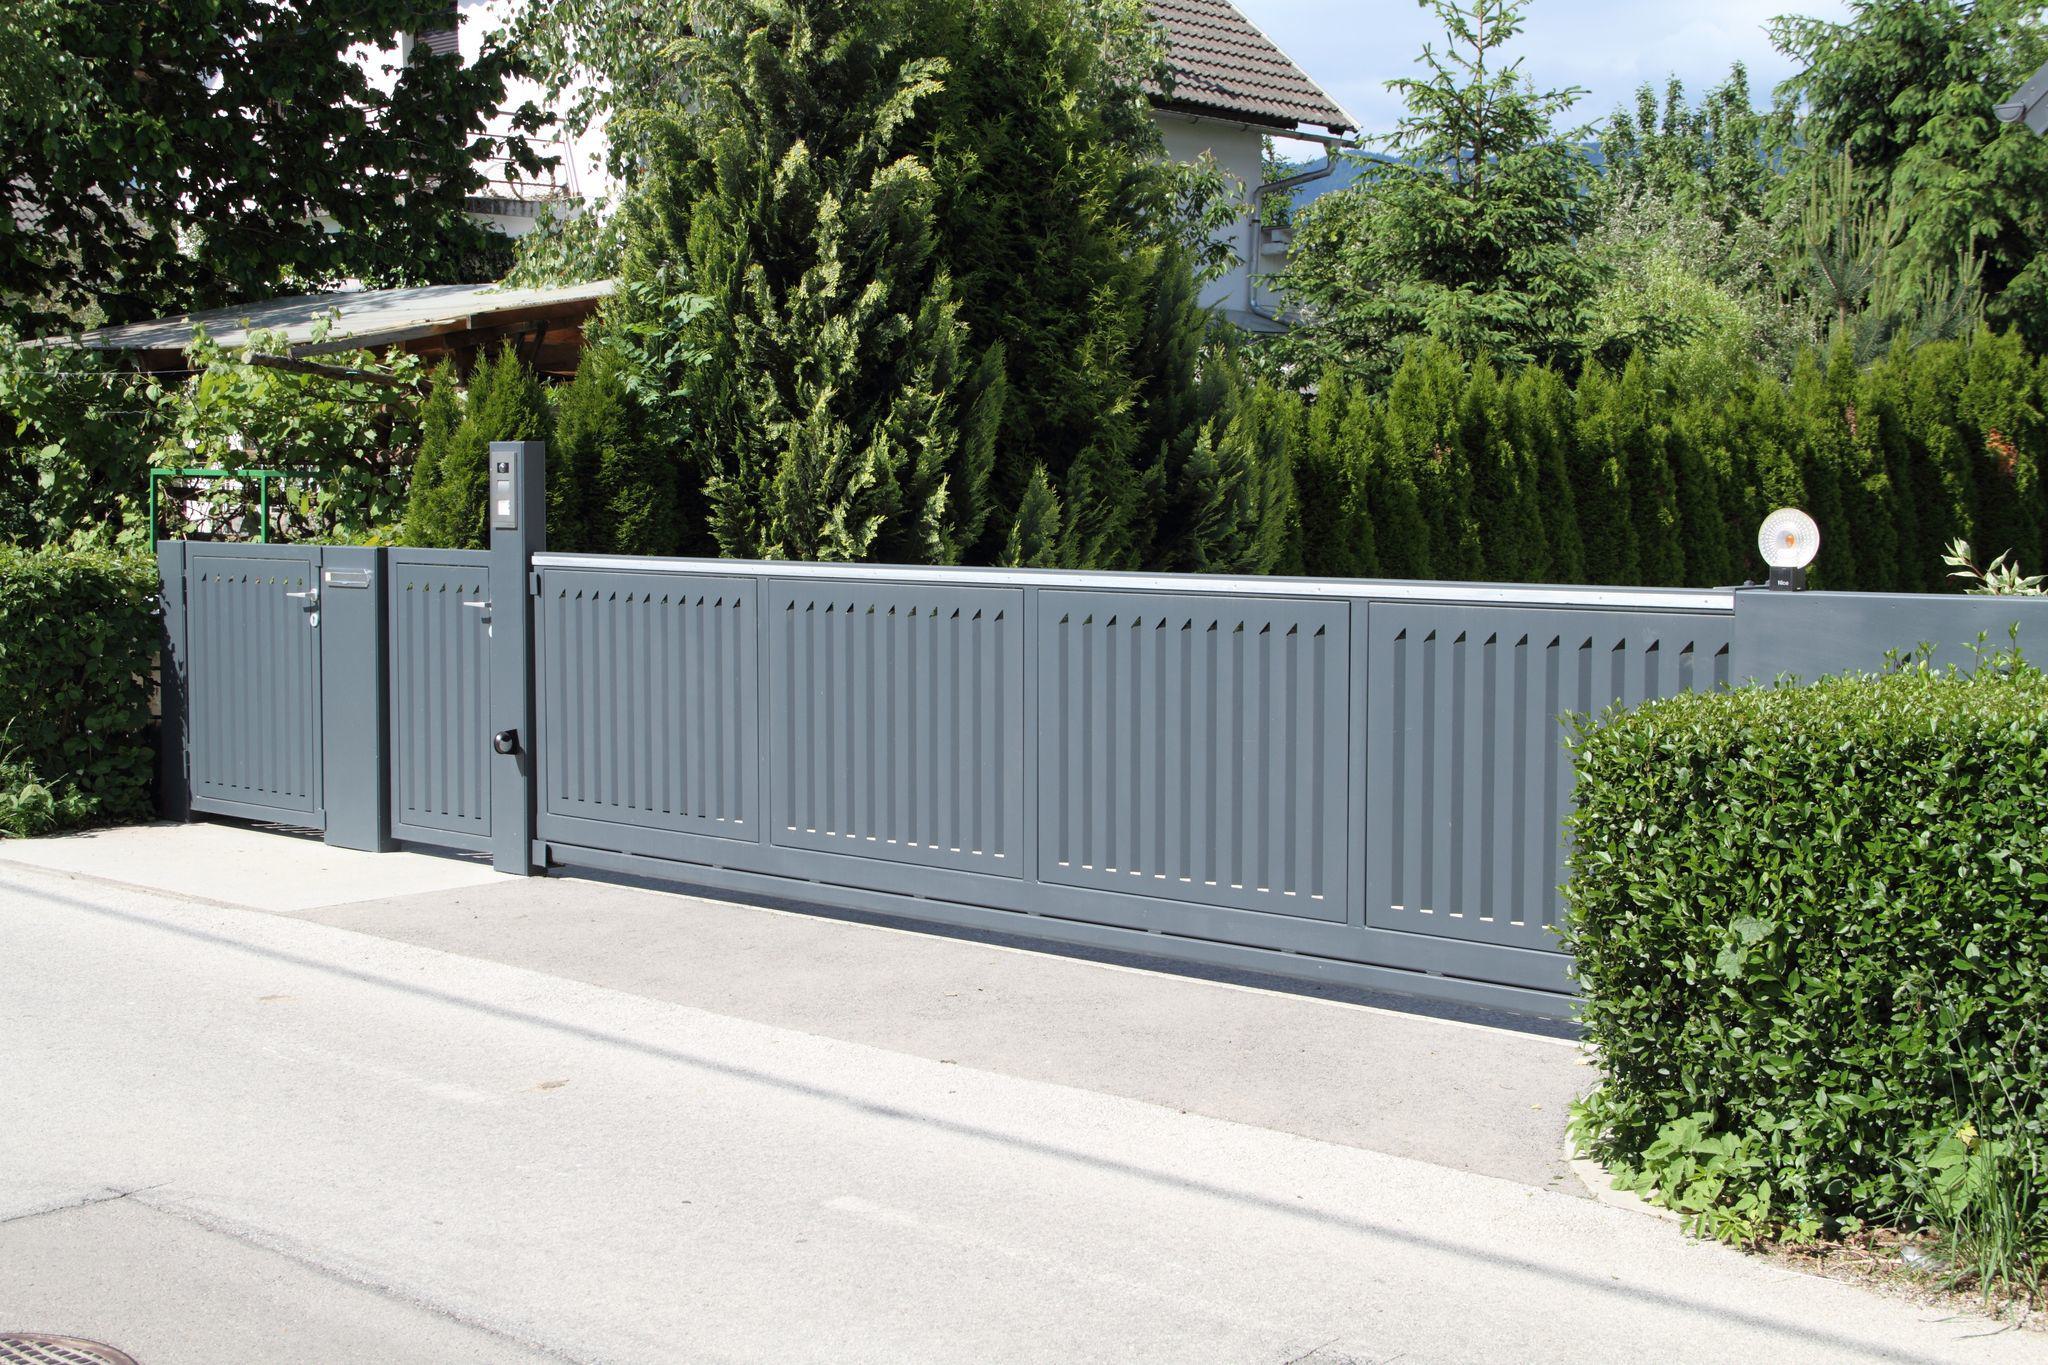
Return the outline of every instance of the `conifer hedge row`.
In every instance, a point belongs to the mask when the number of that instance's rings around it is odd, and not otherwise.
[[[1816,587],[1929,592],[1947,587],[1941,549],[1962,536],[1986,557],[2010,549],[2024,566],[2048,562],[2043,403],[2048,374],[2015,337],[1981,333],[1968,340],[1903,348],[1860,370],[1844,352],[1805,358],[1789,379],[1696,356],[1631,362],[1617,373],[1591,365],[1573,381],[1541,367],[1505,373],[1427,347],[1411,353],[1383,395],[1373,396],[1333,372],[1324,376],[1292,439],[1300,561],[1309,574],[1686,586],[1729,584],[1756,575],[1755,528],[1773,507],[1805,507],[1824,530]]]
[[[2048,421],[2042,416],[2048,371],[2016,338],[1991,334],[1900,349],[1862,368],[1844,351],[1804,358],[1790,377],[1701,355],[1633,360],[1617,372],[1591,365],[1573,379],[1539,366],[1505,371],[1426,344],[1413,349],[1381,393],[1332,369],[1306,391],[1242,380],[1227,350],[1206,360],[1207,418],[1164,440],[1150,476],[1131,480],[1122,500],[1075,508],[1088,483],[1049,481],[1041,463],[1007,472],[1008,450],[996,449],[994,483],[1023,491],[994,510],[979,552],[952,547],[943,557],[1068,567],[1660,586],[1721,586],[1757,575],[1755,528],[1774,507],[1805,507],[1823,527],[1817,587],[1931,592],[1947,588],[1941,550],[1961,536],[1985,558],[2009,549],[2024,566],[2048,563]],[[639,554],[717,553],[697,464],[638,405],[618,351],[593,346],[574,383],[550,393],[511,356],[481,364],[464,396],[444,369],[427,404],[405,535],[413,544],[482,545],[484,449],[490,439],[550,440],[550,544],[563,549]],[[878,537],[901,558],[916,536]]]

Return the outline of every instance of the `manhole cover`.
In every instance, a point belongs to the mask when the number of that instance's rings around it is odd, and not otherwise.
[[[33,1333],[0,1333],[0,1365],[138,1365],[133,1357],[113,1347],[82,1339]]]

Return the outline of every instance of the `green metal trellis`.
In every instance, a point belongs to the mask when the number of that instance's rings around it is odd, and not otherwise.
[[[273,480],[292,479],[312,479],[313,475],[297,471],[255,468],[229,469],[186,467],[152,468],[149,473],[148,515],[152,543],[157,538],[158,526],[159,486],[162,481],[172,479],[223,479],[256,480],[259,492],[259,543],[269,543],[270,484]]]

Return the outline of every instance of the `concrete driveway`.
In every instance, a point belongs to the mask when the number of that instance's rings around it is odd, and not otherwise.
[[[307,840],[200,825],[0,846],[0,1262],[0,1327],[98,1337],[143,1361],[1268,1361],[1725,1359],[2048,1360],[2048,1338],[1941,1314],[1688,1241],[1669,1224],[1588,1200],[1557,1160],[1565,1104],[1588,1077],[1574,1045],[1554,1037],[1316,997],[596,882],[504,880],[461,860],[343,854]]]

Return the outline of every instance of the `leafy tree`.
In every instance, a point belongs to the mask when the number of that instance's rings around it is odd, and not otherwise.
[[[161,388],[154,379],[126,372],[110,359],[88,352],[22,346],[0,325],[0,544],[31,546],[108,533],[140,540],[146,538],[142,503],[151,451],[165,430]]]
[[[1427,335],[1463,353],[1509,362],[1571,359],[1583,306],[1595,283],[1595,269],[1574,245],[1588,210],[1581,189],[1585,158],[1573,143],[1579,133],[1554,126],[1581,93],[1576,89],[1536,91],[1501,51],[1521,30],[1525,6],[1517,0],[1423,0],[1443,20],[1448,45],[1424,49],[1425,76],[1389,82],[1406,100],[1406,112],[1396,132],[1383,140],[1392,157],[1365,163],[1355,185],[1322,197],[1301,215],[1282,286],[1301,309],[1306,323],[1290,339],[1299,359],[1339,359],[1370,373],[1385,373],[1404,339]]]
[[[0,226],[0,316],[23,328],[133,319],[263,297],[350,276],[381,284],[493,278],[503,270],[506,243],[463,212],[464,197],[482,183],[473,163],[486,154],[507,156],[530,173],[541,169],[524,140],[502,141],[484,132],[518,66],[509,50],[493,49],[471,64],[426,55],[397,71],[387,92],[354,50],[393,44],[399,33],[432,27],[446,11],[438,0],[361,0],[342,6],[308,0],[213,0],[197,8],[148,0],[15,0],[4,23],[11,75],[0,101],[0,144],[8,148]],[[529,105],[511,116],[514,132],[534,132],[541,118]]]
[[[2048,147],[2022,126],[2001,126],[1993,107],[2048,59],[2048,33],[2039,6],[2027,0],[1852,0],[1844,22],[1792,16],[1773,21],[1773,42],[1802,68],[1780,91],[1779,139],[1796,172],[1787,194],[1826,179],[1828,158],[1844,152],[1855,165],[1858,191],[1885,215],[1885,276],[1908,311],[1968,272],[1972,257],[1981,257],[1983,289],[1993,321],[2018,324],[2037,350],[2048,344],[2048,264]]]

